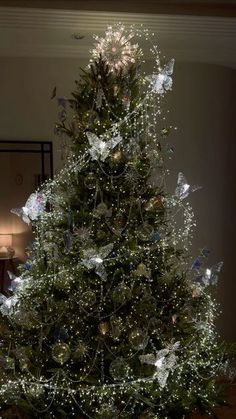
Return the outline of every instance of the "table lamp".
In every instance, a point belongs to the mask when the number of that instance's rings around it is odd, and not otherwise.
[[[12,234],[0,234],[0,258],[6,258],[13,257],[14,253],[14,249],[12,247]]]

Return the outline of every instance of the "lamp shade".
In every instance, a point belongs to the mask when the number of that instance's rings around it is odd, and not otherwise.
[[[0,234],[0,247],[11,247],[12,245],[12,235],[10,234]]]

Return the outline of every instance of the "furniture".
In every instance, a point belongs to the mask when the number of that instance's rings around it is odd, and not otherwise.
[[[16,275],[16,269],[14,261],[15,262],[17,258],[18,257],[2,257],[4,258],[0,258],[0,292],[4,294],[4,290],[5,280],[7,269]]]

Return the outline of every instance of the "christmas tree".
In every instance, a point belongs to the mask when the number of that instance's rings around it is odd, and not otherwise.
[[[153,35],[145,30],[127,29],[120,25],[108,28],[103,38],[96,37],[90,65],[83,72],[70,99],[58,98],[60,122],[56,125],[57,134],[69,136],[71,147],[67,162],[59,174],[31,196],[23,208],[11,210],[34,228],[34,243],[28,250],[28,260],[22,267],[18,277],[11,275],[11,287],[7,296],[1,295],[1,382],[0,397],[2,409],[12,405],[19,407],[25,418],[99,418],[104,419],[185,418],[196,410],[211,412],[217,402],[216,379],[225,357],[215,330],[216,305],[209,291],[216,283],[222,262],[207,269],[207,250],[203,248],[195,259],[191,259],[190,250],[194,221],[192,209],[188,202],[188,195],[198,188],[189,186],[183,174],[179,173],[175,191],[167,192],[165,181],[167,171],[166,162],[173,151],[167,138],[171,131],[161,110],[162,98],[172,87],[173,59],[162,63],[158,46],[153,43]],[[149,75],[142,72],[143,53],[135,38],[140,42],[152,42],[150,51],[154,64],[153,74]]]

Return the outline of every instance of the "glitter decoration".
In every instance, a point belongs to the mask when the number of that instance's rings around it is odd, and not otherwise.
[[[56,343],[52,348],[52,356],[53,360],[62,365],[68,361],[70,357],[71,353],[71,352],[70,348],[68,344],[59,342],[60,343]]]
[[[128,34],[123,25],[117,25],[113,27],[109,26],[106,32],[104,37],[95,37],[96,42],[95,47],[92,51],[92,55],[95,60],[101,58],[112,72],[118,72],[122,71],[125,72],[131,64],[135,63],[137,56],[140,56],[141,52],[137,43],[133,45],[131,42],[134,37],[133,31],[130,31]]]
[[[39,215],[43,213],[45,209],[45,199],[41,193],[36,192],[36,193],[31,194],[26,203],[22,208],[17,208],[11,209],[11,213],[12,213],[20,217],[25,223],[29,225],[31,221],[33,221],[37,219]]]

